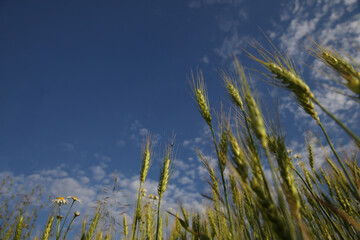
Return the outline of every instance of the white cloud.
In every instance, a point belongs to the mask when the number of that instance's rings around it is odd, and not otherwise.
[[[131,139],[137,143],[135,144],[141,145],[146,137],[147,136],[150,134],[152,141],[153,145],[157,145],[161,139],[160,134],[150,132],[147,128],[144,127],[142,123],[141,123],[137,120],[136,120],[132,123],[131,123],[129,128],[131,132],[130,135],[130,139]]]
[[[192,142],[189,140],[184,140],[182,144],[185,148],[187,146]]]
[[[243,46],[247,44],[248,36],[244,35],[239,36],[238,32],[236,31],[232,31],[229,35],[225,37],[220,47],[216,48],[215,49],[214,51],[221,57],[225,60],[231,58],[235,55],[237,55],[241,53],[241,51],[240,47],[245,47]]]
[[[104,169],[100,166],[94,166],[90,168],[92,172],[93,175],[92,176],[95,180],[99,181],[104,178],[106,174]]]
[[[177,180],[178,182],[184,185],[189,185],[193,183],[193,180],[186,176],[184,176]]]
[[[207,55],[205,55],[201,58],[201,62],[206,63],[204,64],[209,64],[210,62],[210,61]]]
[[[185,170],[189,169],[190,165],[181,160],[177,160],[175,161],[176,165],[176,168],[184,171]]]
[[[116,146],[120,147],[124,147],[126,144],[125,140],[121,139],[116,142]]]
[[[74,150],[75,147],[74,144],[68,143],[62,143],[60,144],[64,151],[70,152],[70,151]]]
[[[144,136],[146,136],[149,132],[149,130],[145,128],[141,128],[139,131],[139,135]]]
[[[96,153],[94,155],[95,158],[103,162],[111,162],[112,160],[112,158],[108,156],[102,154]]]
[[[326,43],[333,41],[338,44],[342,44],[346,41],[346,36],[351,38],[351,41],[360,43],[360,39],[359,14],[355,14],[354,10],[356,7],[354,1],[338,1],[326,0],[324,1],[297,1],[286,4],[283,8],[281,21],[282,20],[286,27],[284,31],[280,34],[279,39],[283,47],[285,47],[290,55],[304,58],[305,54],[301,46],[307,35],[311,36],[313,38],[321,40],[321,42]],[[345,48],[341,45],[339,46],[343,49],[347,50],[350,48]]]
[[[11,172],[0,172],[0,180],[8,176],[12,177],[14,181],[13,188],[14,193],[18,191],[22,186],[30,191],[34,187],[39,185],[43,187],[43,197],[40,203],[47,203],[49,195],[53,198],[58,197],[76,196],[83,202],[74,206],[74,210],[79,210],[83,216],[87,214],[93,214],[93,206],[95,206],[97,200],[102,199],[108,203],[108,209],[118,222],[122,222],[122,212],[126,211],[127,215],[132,216],[137,197],[137,193],[139,186],[139,175],[129,176],[127,177],[121,173],[118,174],[117,184],[118,188],[112,189],[114,174],[107,172],[104,166],[96,166],[90,167],[90,171],[84,171],[84,173],[90,172],[85,176],[74,169],[66,169],[63,165],[54,169],[43,169],[36,173],[28,175],[16,175]],[[190,188],[185,186],[186,190],[181,187],[171,178],[167,190],[164,195],[162,208],[165,209],[171,208],[178,209],[178,202],[180,202],[188,209],[202,209],[201,196],[194,188]],[[148,194],[157,195],[157,191],[158,181],[148,177],[143,186],[148,190]],[[190,176],[184,176],[180,181],[184,184],[192,183]],[[98,184],[92,180],[95,179],[104,181],[108,179],[109,185]],[[51,211],[48,207],[44,212]],[[126,203],[131,205],[125,208]],[[130,217],[128,221],[132,221]]]
[[[60,166],[53,169],[42,170],[41,169],[40,174],[44,176],[48,176],[56,178],[59,178],[68,176],[68,173],[62,169],[63,167],[64,166]]]

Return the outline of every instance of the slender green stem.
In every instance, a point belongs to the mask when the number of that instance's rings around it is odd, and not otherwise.
[[[63,237],[63,240],[67,239],[66,238],[66,236],[69,231],[72,224],[76,217],[75,214],[74,216],[69,224],[65,233]]]
[[[162,197],[160,194],[159,199],[158,205],[157,216],[157,220],[156,235],[155,240],[158,240],[159,231],[160,223],[159,225],[160,221],[160,206]]]
[[[333,152],[335,156],[342,168],[349,182],[349,183],[353,189],[356,194],[356,195],[359,200],[360,196],[358,190],[355,185],[351,179],[349,174],[340,158],[337,153],[326,131],[320,121],[317,121],[318,124],[321,128],[324,133],[325,136],[329,145]]]
[[[246,115],[246,112],[242,109],[241,109],[243,116],[244,116],[246,128],[248,132],[250,139],[251,145],[251,149],[255,155],[256,159],[256,162],[257,160],[260,167],[261,165],[260,158],[252,136],[248,121],[248,119]],[[265,181],[265,176],[264,172],[262,168],[260,168],[260,169],[264,184],[268,194],[270,195],[270,190],[267,181]]]
[[[59,238],[60,228],[61,214],[60,216],[61,208],[61,204],[59,204],[59,209],[57,218],[57,222],[56,231],[57,229],[56,234],[56,239],[57,239]]]
[[[241,109],[243,116],[245,120],[246,129],[247,129],[250,139],[251,145],[253,149],[252,149],[256,154],[257,156],[258,154],[256,150],[256,147],[253,139],[252,136],[249,125],[247,115],[246,117],[246,112],[242,109]]]
[[[360,139],[349,129],[339,120],[332,114],[323,106],[314,98],[311,100],[315,103],[329,116],[340,126],[350,135],[359,147],[360,147]]]
[[[56,240],[58,240],[59,239],[63,228],[67,219],[69,213],[75,202],[75,201],[74,199],[67,213],[60,229],[58,236],[57,235]]]
[[[221,165],[219,152],[218,147],[216,141],[215,134],[211,125],[210,126],[209,124],[213,139],[217,155],[218,161],[219,167],[220,165],[220,170],[221,178],[223,186],[225,198],[227,211],[230,225],[230,229],[232,237],[234,237],[234,231],[233,226],[232,217],[229,204],[227,191],[226,184],[222,167]]]
[[[143,184],[144,183],[140,182],[139,190],[138,191],[137,206],[135,210],[134,215],[132,227],[132,240],[136,239],[135,238],[137,224],[138,218],[138,214],[140,210],[141,206],[141,191]]]
[[[281,200],[281,196],[279,195],[283,193],[282,192],[276,177],[275,173],[275,169],[272,162],[271,157],[270,151],[269,151],[268,147],[264,147],[265,149],[266,157],[267,157],[271,172],[272,176],[275,186],[276,191],[280,200],[279,203]],[[295,235],[294,234],[291,230],[292,226],[287,226],[289,227],[288,232],[281,234],[285,234],[291,239],[296,239]],[[290,218],[286,219],[286,225],[290,225],[292,222]],[[272,198],[270,192],[269,194],[269,198],[270,198],[272,202],[274,202]],[[264,181],[267,186],[267,182],[264,177]],[[284,215],[288,216],[285,212]]]
[[[331,217],[321,204],[317,201],[316,202],[324,213],[325,213],[326,216],[335,229],[337,233],[338,233],[341,238],[341,239],[345,239],[344,238],[341,233],[337,226],[333,221]],[[304,184],[308,190],[315,200],[316,200],[316,197],[309,186],[308,185],[305,180],[298,171],[294,168],[293,169],[301,179]]]

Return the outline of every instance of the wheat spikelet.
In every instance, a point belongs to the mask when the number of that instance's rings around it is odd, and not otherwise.
[[[82,240],[86,238],[85,237],[86,227],[87,221],[85,217],[82,223],[81,235],[82,237],[81,238]]]
[[[170,170],[170,156],[167,154],[166,154],[164,162],[162,168],[160,176],[160,182],[159,180],[158,192],[160,198],[166,190],[169,178]]]
[[[298,214],[298,210],[300,209],[300,200],[292,169],[293,167],[290,157],[288,156],[288,152],[285,145],[284,139],[282,135],[279,134],[269,138],[269,148],[271,152],[275,155],[280,171],[280,175],[285,185],[285,192],[290,193],[291,198],[295,203],[295,214]],[[291,199],[289,203],[291,207]]]
[[[231,151],[233,156],[232,155],[232,159],[236,166],[236,168],[240,175],[243,181],[244,182],[245,182],[248,176],[248,171],[246,162],[245,155],[240,146],[237,140],[229,128],[228,131],[227,131],[230,144]]]
[[[241,97],[239,91],[238,87],[236,83],[227,73],[223,72],[223,77],[222,75],[227,91],[227,92],[231,100],[240,110],[244,110],[243,107],[243,102]],[[238,63],[236,58],[235,57],[235,62],[237,62]]]
[[[126,240],[128,235],[128,229],[126,216],[124,213],[123,220],[123,229],[124,239]]]
[[[294,96],[299,105],[304,109],[304,111],[317,121],[319,121],[318,117],[313,104],[311,100],[314,99],[314,96],[307,84],[303,81],[297,73],[293,64],[290,59],[286,56],[282,55],[276,48],[273,55],[266,50],[259,44],[255,43],[251,45],[258,51],[258,53],[263,57],[261,59],[249,53],[248,54],[250,58],[260,63],[266,68],[273,74],[271,77],[275,82],[277,84],[288,89]]]
[[[4,238],[4,240],[6,240],[10,239],[11,236],[13,232],[13,228],[11,226],[6,232]]]
[[[100,211],[100,207],[97,207],[95,214],[91,221],[90,226],[86,235],[85,240],[90,240],[94,234],[100,219],[100,215],[101,215]]]
[[[51,231],[53,223],[54,217],[52,216],[48,221],[43,234],[42,240],[48,240],[50,236]]]
[[[306,143],[307,147],[308,154],[309,164],[314,173],[314,155],[311,143],[309,142]]]
[[[160,207],[163,193],[166,191],[169,180],[170,175],[172,170],[173,170],[173,166],[171,163],[172,154],[173,142],[172,142],[170,147],[165,151],[165,158],[160,173],[160,178],[158,188],[158,194],[159,196],[158,203],[156,231],[155,239],[158,240],[159,236],[163,233],[158,233],[161,232],[162,230],[162,219],[160,216]]]
[[[150,162],[151,152],[150,154],[151,148],[151,141],[150,136],[147,136],[143,152],[142,165],[140,173],[140,181],[142,184],[145,180],[149,169],[150,164],[151,160]]]
[[[214,239],[218,237],[216,236],[219,236],[218,226],[216,222],[214,212],[211,210],[213,209],[207,208],[207,215],[209,222],[210,227],[210,231],[211,237]]]
[[[256,200],[258,206],[261,211],[261,212],[265,219],[270,222],[273,229],[275,234],[281,239],[289,239],[289,232],[284,223],[284,222],[275,205],[271,199],[266,193],[256,178],[255,177],[251,183],[251,185],[252,189],[255,193],[257,197]]]
[[[262,116],[257,104],[249,88],[250,87],[246,87],[246,91],[245,102],[248,110],[250,121],[250,125],[255,135],[260,141],[263,147],[266,148],[268,143],[267,142],[266,128],[265,128]]]
[[[222,127],[221,132],[220,144],[219,151],[220,149],[219,154],[220,170],[223,171],[225,170],[226,162],[227,162],[228,144],[228,138],[227,134],[226,129]]]
[[[345,81],[345,85],[353,92],[360,96],[360,71],[355,70],[354,66],[351,62],[344,59],[338,52],[327,47],[324,47],[314,41],[313,39],[309,38],[312,41],[315,48],[313,49],[309,49],[311,54],[330,68],[336,73],[340,75]]]
[[[103,236],[103,232],[101,231],[99,231],[97,235],[96,233],[96,238],[94,239],[98,240],[102,240]]]
[[[207,95],[205,84],[203,78],[203,76],[201,72],[199,72],[198,71],[196,81],[192,73],[191,79],[192,77],[192,88],[198,107],[198,109],[204,119],[210,127],[212,127],[211,123],[212,121],[212,117],[211,117],[209,101]]]
[[[23,225],[24,217],[22,216],[20,216],[16,227],[15,234],[13,239],[16,240],[20,240],[22,232],[24,226]]]

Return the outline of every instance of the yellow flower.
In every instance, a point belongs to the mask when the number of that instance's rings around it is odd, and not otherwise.
[[[80,203],[81,203],[81,200],[76,197],[70,196],[68,196],[67,199],[72,199],[74,202],[77,201]]]
[[[154,200],[158,200],[159,198],[158,194],[157,196],[156,194],[154,197]]]
[[[54,203],[60,205],[64,204],[68,204],[68,200],[67,200],[63,197],[59,197],[57,198],[53,200],[52,199],[52,203]]]
[[[142,188],[141,191],[142,193],[146,193],[147,192],[146,188]]]
[[[153,199],[153,197],[154,199],[153,194],[149,194],[148,197],[148,198]]]

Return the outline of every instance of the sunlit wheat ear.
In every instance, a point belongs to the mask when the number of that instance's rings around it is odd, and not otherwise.
[[[220,195],[219,190],[218,178],[217,178],[215,173],[212,167],[210,166],[208,161],[205,156],[204,157],[198,149],[197,150],[198,154],[200,158],[201,159],[203,164],[207,170],[209,174],[211,179],[211,183],[210,184],[213,189],[214,190],[216,195]]]
[[[16,240],[20,240],[22,233],[23,228],[24,226],[23,227],[24,217],[22,216],[20,216],[15,230],[15,234],[13,239]]]
[[[229,175],[230,185],[233,199],[233,203],[237,208],[239,205],[241,200],[240,199],[240,195],[236,181],[236,179],[233,175]]]
[[[271,199],[269,195],[265,192],[263,187],[259,181],[258,181],[255,177],[251,183],[251,187],[253,191],[256,195],[257,204],[260,210],[266,221],[270,223],[275,234],[281,239],[289,239],[289,233],[287,228],[283,220],[283,215],[279,214],[279,212],[276,207],[274,203]]]
[[[228,138],[226,130],[226,128],[222,126],[220,130],[220,136],[221,136],[220,140],[219,153],[220,167],[221,171],[224,171],[225,169],[226,164],[227,160],[228,148]]]
[[[99,230],[97,234],[96,232],[96,237],[93,239],[98,240],[102,240],[103,236],[103,233],[100,229],[100,232]]]
[[[287,151],[284,138],[280,133],[275,133],[274,136],[269,137],[269,147],[270,151],[274,154],[277,161],[280,172],[280,175],[283,181],[283,187],[285,191],[287,199],[290,205],[290,207],[294,214],[298,217],[298,212],[300,208],[300,199],[298,193],[297,187],[292,169],[293,169],[293,165]]]
[[[161,171],[159,184],[158,189],[158,193],[160,197],[161,197],[166,190],[169,178],[170,172],[170,166],[171,168],[170,161],[170,152],[167,152],[165,155],[165,159],[163,163],[163,165]]]
[[[243,94],[245,97],[245,102],[250,121],[250,126],[253,131],[255,135],[259,140],[264,148],[266,148],[268,144],[267,141],[266,129],[264,124],[262,115],[259,107],[255,100],[251,91],[248,83],[245,77],[242,80],[242,90]]]
[[[308,155],[309,164],[313,172],[315,171],[314,168],[314,154],[312,145],[310,141],[306,140],[306,144]]]
[[[152,149],[151,137],[148,135],[146,138],[145,145],[144,145],[142,161],[142,165],[140,173],[140,180],[141,184],[144,183],[145,180],[148,172],[151,161],[151,147]]]
[[[101,211],[100,206],[98,206],[95,213],[94,217],[92,218],[87,234],[86,232],[85,240],[89,240],[92,239],[92,238],[95,233],[96,227],[97,229],[98,224],[100,221],[101,215]]]
[[[244,110],[243,107],[243,103],[236,80],[231,77],[228,73],[224,72],[223,71],[222,77],[228,94],[231,100],[240,110]],[[236,58],[235,59],[235,63],[239,64]],[[241,67],[240,69],[242,69]]]
[[[245,154],[239,144],[239,143],[236,138],[233,134],[229,128],[227,131],[229,139],[232,155],[232,159],[236,166],[236,168],[243,181],[245,182],[248,176],[248,171],[246,161]]]
[[[81,233],[82,239],[81,237],[82,240],[85,239],[85,234],[86,228],[87,220],[88,219],[84,218],[82,224],[82,228]]]
[[[48,221],[43,234],[42,240],[48,240],[50,236],[51,231],[53,224],[54,217],[52,216]]]
[[[196,100],[198,109],[204,119],[210,127],[212,127],[211,123],[212,119],[210,111],[210,107],[208,98],[206,88],[204,81],[203,76],[201,72],[197,72],[196,80],[192,72],[191,76],[192,84],[192,89],[195,99]]]
[[[128,229],[126,216],[124,213],[123,220],[123,231],[124,239],[127,239],[128,233]]]
[[[170,147],[165,150],[165,157],[160,173],[160,178],[158,188],[158,196],[159,194],[158,200],[157,213],[156,230],[155,240],[161,239],[162,233],[162,220],[160,216],[161,215],[160,210],[162,197],[167,188],[167,187],[169,180],[171,174],[174,169],[173,160],[173,142],[172,142]]]
[[[274,49],[274,53],[271,53],[258,43],[251,44],[258,52],[261,58],[259,58],[248,52],[247,52],[250,58],[258,62],[262,65],[269,71],[272,73],[268,77],[272,80],[274,84],[288,89],[294,96],[299,105],[304,109],[304,111],[317,121],[319,120],[312,101],[314,98],[314,96],[307,84],[305,83],[297,73],[293,63],[289,57],[285,55],[280,53],[277,49]]]
[[[336,51],[326,47],[324,47],[317,43],[314,39],[308,38],[312,41],[314,48],[309,50],[311,54],[330,68],[336,73],[340,75],[345,81],[344,84],[353,92],[360,96],[360,71],[356,70],[351,62],[346,60]],[[354,65],[360,66],[354,62],[353,61]]]

